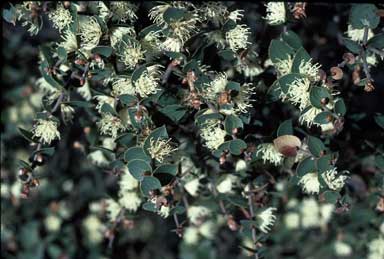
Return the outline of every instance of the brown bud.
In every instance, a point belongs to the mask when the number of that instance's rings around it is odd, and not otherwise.
[[[239,228],[239,226],[234,219],[232,215],[229,215],[227,220],[227,224],[230,229],[230,230],[235,231],[237,231]]]
[[[70,1],[64,1],[63,4],[64,8],[68,9],[70,7],[71,3]]]
[[[85,127],[83,130],[83,132],[87,135],[90,133],[91,129],[90,127]]]
[[[365,84],[364,89],[364,91],[368,92],[372,92],[375,88],[372,83],[371,81],[367,81]]]
[[[122,222],[122,224],[123,228],[128,229],[133,229],[135,225],[135,222],[132,220],[127,219],[123,219]]]
[[[321,104],[323,105],[327,105],[329,103],[329,99],[327,96],[326,98],[322,98],[320,101]]]
[[[338,67],[332,67],[330,70],[332,78],[335,80],[339,80],[343,78],[343,73],[342,69],[341,69]]]
[[[238,128],[233,128],[232,130],[232,134],[235,135],[238,133]]]
[[[226,153],[223,153],[220,157],[219,161],[220,165],[223,165],[226,161],[226,155],[227,157]]]
[[[87,62],[86,61],[81,59],[77,59],[76,61],[75,59],[75,64],[79,65],[83,65]]]
[[[359,65],[355,66],[355,68],[352,74],[352,79],[354,84],[357,85],[358,85],[361,79],[360,74],[361,69]]]
[[[21,195],[20,193],[21,198],[25,199],[29,197],[30,191],[30,189],[28,185],[26,184],[24,184],[22,190]]]
[[[230,96],[229,92],[224,92],[220,93],[220,94],[218,98],[218,104],[222,105],[227,104],[230,102]]]
[[[326,119],[327,119],[328,122],[331,122],[333,120],[333,116],[331,115],[327,115]]]
[[[39,186],[40,185],[40,181],[36,178],[32,179],[30,183],[29,182],[30,187],[34,188]]]
[[[355,56],[352,53],[348,52],[343,54],[343,59],[347,64],[352,65],[354,64],[356,59],[355,60]]]
[[[138,122],[142,122],[141,121],[143,117],[143,113],[142,110],[139,109],[135,114],[135,116],[134,116],[136,121]]]
[[[44,158],[42,154],[37,154],[35,158],[35,159],[38,163],[42,163],[44,160]]]
[[[381,17],[384,17],[384,9],[381,9],[377,10],[376,14]]]
[[[376,206],[376,210],[380,212],[384,212],[384,197],[381,197],[378,202]]]
[[[320,80],[324,82],[326,80],[327,76],[324,70],[320,69],[319,70],[319,76]]]

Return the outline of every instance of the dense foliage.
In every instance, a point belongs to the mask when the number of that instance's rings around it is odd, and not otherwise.
[[[270,2],[265,4],[224,2],[121,2],[93,1],[37,2],[29,1],[16,4],[7,3],[3,9],[3,50],[1,136],[1,253],[4,258],[350,258],[384,259],[384,154],[383,71],[384,45],[383,22],[384,4],[335,4]]]

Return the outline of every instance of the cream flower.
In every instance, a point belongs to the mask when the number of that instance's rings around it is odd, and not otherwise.
[[[349,38],[354,41],[361,42],[363,41],[364,35],[364,28],[362,29],[355,29],[351,26],[353,25],[348,25],[348,29],[346,33]],[[367,40],[368,40],[374,36],[373,32],[370,28],[368,31],[368,35]]]
[[[231,193],[233,192],[233,188],[236,184],[238,181],[238,177],[234,175],[228,174],[217,184],[216,188],[219,193]]]
[[[150,9],[149,13],[149,17],[151,20],[152,21],[158,25],[163,25],[165,22],[163,16],[165,12],[168,8],[172,7],[172,3],[167,3],[163,2],[163,4],[157,5]]]
[[[134,4],[130,2],[116,1],[111,1],[110,4],[110,11],[117,17],[119,21],[124,23],[128,21],[134,21],[137,19],[137,15],[135,13],[138,9],[137,5]]]
[[[261,154],[261,158],[263,161],[263,163],[267,163],[265,162],[268,161],[276,166],[281,164],[282,163],[284,158],[282,154],[277,151],[272,143],[264,143],[257,146],[256,153],[256,154],[258,157],[260,153]]]
[[[119,195],[119,204],[123,207],[129,211],[134,212],[138,209],[142,201],[142,200],[136,191],[132,191],[120,190]]]
[[[147,97],[152,94],[155,94],[159,89],[160,74],[159,68],[162,67],[158,65],[155,65],[147,67],[147,71],[144,71],[140,76],[134,83],[136,93],[137,93],[143,98]]]
[[[157,139],[155,141],[152,137],[150,140],[150,145],[148,149],[148,151],[152,159],[155,159],[161,163],[163,162],[165,158],[169,156],[172,152],[173,152],[178,149],[173,147],[168,143],[172,140],[170,139],[167,140],[163,139]]]
[[[139,182],[130,174],[127,167],[124,168],[124,173],[123,173],[119,182],[119,186],[121,191],[131,191],[135,189],[139,186]]]
[[[72,16],[69,10],[64,8],[61,4],[58,4],[56,10],[53,11],[48,14],[49,19],[52,21],[53,25],[53,27],[57,29],[61,32],[61,31],[69,26],[72,22],[73,21]]]
[[[230,30],[225,34],[226,40],[229,45],[230,49],[236,52],[237,50],[246,48],[249,43],[248,39],[251,33],[249,27],[243,24],[241,25],[236,25],[236,27]]]
[[[267,15],[266,15],[265,19],[266,19],[268,24],[273,25],[278,25],[283,23],[286,22],[286,14],[285,3],[283,2],[270,2],[265,5],[267,9],[266,10]]]
[[[108,104],[109,105],[113,108],[115,107],[115,98],[109,96],[103,95],[97,95],[92,98],[95,99],[96,99],[98,103],[96,106],[96,110],[100,113],[102,113],[101,109],[104,104]]]
[[[165,41],[160,44],[160,49],[167,51],[176,52],[181,52],[183,45],[182,41],[181,40],[174,37],[167,37]]]
[[[304,125],[305,123],[308,127],[312,126],[312,124],[318,125],[318,123],[316,123],[315,124],[314,119],[318,114],[322,112],[322,110],[315,107],[312,107],[309,109],[299,117],[299,122]]]
[[[280,59],[275,63],[273,64],[277,71],[280,78],[282,76],[290,73],[292,68],[293,62],[293,61],[290,55],[289,56],[288,54],[286,59]]]
[[[99,17],[100,17],[105,21],[109,18],[111,14],[108,8],[103,1],[97,1],[97,8]]]
[[[140,44],[133,41],[127,44],[125,41],[122,41],[122,48],[119,52],[118,57],[119,55],[119,60],[130,69],[134,69],[138,63],[142,60],[144,60],[144,55],[145,51],[142,48]]]
[[[205,83],[206,89],[205,94],[207,99],[211,100],[212,101],[216,101],[217,97],[218,94],[224,92],[227,84],[228,82],[226,73],[220,73],[218,74],[217,74],[214,80],[206,84]]]
[[[110,37],[111,46],[114,48],[115,48],[117,44],[121,41],[122,41],[124,35],[127,35],[134,38],[136,33],[133,27],[118,27],[113,29],[112,28],[112,33]]]
[[[208,239],[214,239],[214,237],[215,237],[219,227],[218,224],[211,220],[208,220],[199,226],[199,233],[204,237]]]
[[[187,20],[179,21],[172,22],[169,26],[172,30],[173,34],[174,37],[179,39],[183,43],[187,41],[196,30],[196,24],[198,20],[198,17],[194,14],[192,14],[192,17]]]
[[[238,10],[240,9],[236,10],[235,10],[229,13],[228,19],[230,19],[236,22],[240,20],[241,20],[244,15],[244,13],[243,15],[244,10]]]
[[[101,120],[97,123],[99,127],[101,134],[111,136],[112,138],[116,138],[118,133],[126,129],[122,122],[120,118],[114,116],[108,113],[104,114],[103,113]]]
[[[60,139],[60,132],[57,130],[58,124],[56,121],[50,120],[38,119],[36,123],[33,125],[32,134],[33,132],[33,137],[39,138],[39,142],[49,145],[52,141],[56,139]]]
[[[204,206],[195,206],[193,205],[188,207],[187,214],[188,218],[192,224],[198,225],[200,224],[202,219],[211,215],[212,211],[208,208]]]
[[[81,47],[85,49],[86,50],[90,50],[97,46],[102,35],[102,31],[100,26],[96,18],[94,17],[90,17],[80,22],[80,33],[79,33],[81,41]]]
[[[116,220],[116,218],[119,214],[122,208],[121,207],[117,202],[112,199],[107,199],[105,200],[106,206],[106,210],[108,219],[112,222]]]
[[[86,217],[82,223],[82,227],[84,228],[87,238],[92,244],[98,244],[103,240],[103,236],[102,229],[103,231],[103,226],[100,220],[94,215],[90,215]]]
[[[319,223],[321,226],[325,226],[330,220],[332,216],[335,206],[332,204],[328,203],[326,204],[322,204],[320,207],[320,216]]]
[[[276,217],[277,216],[273,215],[273,212],[277,210],[276,208],[272,207],[266,209],[257,215],[258,218],[261,219],[261,223],[259,227],[259,228],[262,232],[267,233],[271,230],[270,227],[271,226],[274,224]]]
[[[75,34],[70,30],[66,30],[62,35],[61,38],[62,36],[63,41],[58,44],[58,46],[62,47],[68,52],[72,52],[77,50],[78,48],[77,39]]]
[[[60,230],[61,225],[62,221],[60,217],[54,215],[50,215],[46,217],[44,221],[45,228],[50,232],[56,232]]]
[[[342,241],[336,241],[334,244],[334,250],[336,255],[339,256],[348,256],[352,254],[352,249],[350,245]]]
[[[235,105],[235,109],[234,107],[235,112],[246,113],[248,112],[249,108],[253,107],[254,106],[250,103],[256,99],[251,99],[252,95],[256,93],[256,88],[255,86],[254,88],[252,83],[248,83],[241,86],[238,95],[237,95],[231,99]]]
[[[368,245],[369,252],[368,257],[367,259],[379,259],[384,258],[384,240],[383,236],[379,236],[379,237],[371,241],[370,242]]]
[[[247,164],[245,160],[241,159],[237,161],[235,167],[235,171],[238,172],[245,171],[247,168]]]
[[[221,128],[219,122],[217,121],[208,121],[203,127],[201,130],[201,136],[202,138],[205,142],[205,146],[210,149],[213,150],[217,149],[221,144],[225,142],[226,131]]]
[[[310,194],[315,194],[319,193],[320,189],[320,183],[318,179],[318,174],[315,172],[311,173],[308,173],[306,174],[300,179],[299,184],[303,186],[302,187],[303,192]]]
[[[191,196],[195,197],[197,196],[199,191],[199,187],[201,186],[199,178],[194,178],[193,180],[189,181],[185,184],[184,183],[184,188]]]
[[[296,78],[289,86],[287,95],[285,95],[286,99],[296,106],[298,106],[301,111],[303,110],[310,105],[310,92],[309,94],[310,83],[309,79],[305,78]]]
[[[300,74],[302,74],[307,75],[310,79],[314,81],[318,81],[320,77],[319,76],[319,70],[321,66],[319,63],[312,64],[312,59],[311,59],[307,61],[303,60],[301,60],[301,62],[299,66],[299,70]]]
[[[336,168],[332,168],[332,169],[325,171],[322,175],[322,177],[325,182],[330,189],[334,190],[338,190],[342,188],[344,186],[345,182],[348,178],[348,176],[343,175],[339,175],[338,177],[338,171],[337,173]]]
[[[108,165],[109,161],[108,160],[105,156],[102,151],[98,150],[97,150],[88,154],[87,159],[93,164],[97,166],[104,166]]]
[[[320,209],[316,200],[312,198],[307,198],[302,201],[302,203],[300,209],[301,219],[302,227],[307,228],[319,226],[319,222],[320,216],[319,218],[320,213]]]
[[[246,64],[248,65],[244,65],[238,66],[237,65],[236,70],[241,73],[246,77],[252,80],[253,80],[253,78],[257,76],[263,72],[264,70],[258,65],[250,64]]]
[[[169,216],[170,212],[170,208],[169,206],[165,206],[163,205],[158,212],[159,215],[163,218],[167,218]]]
[[[211,1],[207,2],[203,2],[202,5],[199,9],[201,13],[201,14],[204,18],[205,19],[210,19],[215,21],[218,22],[222,21],[223,18],[227,12],[227,8],[223,3],[219,2],[214,2]]]
[[[133,86],[130,78],[122,77],[120,77],[113,81],[112,86],[112,90],[111,95],[116,96],[118,96],[126,94],[133,95],[135,94],[135,90]]]
[[[191,226],[189,226],[184,229],[183,238],[183,242],[184,240],[185,244],[192,245],[197,244],[197,243],[199,240],[199,231],[197,227]]]
[[[294,212],[289,212],[284,216],[284,220],[285,226],[289,229],[297,229],[300,225],[300,215],[298,213]]]

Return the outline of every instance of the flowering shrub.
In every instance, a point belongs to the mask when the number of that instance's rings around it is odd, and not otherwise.
[[[22,258],[82,258],[120,255],[124,242],[141,238],[148,242],[151,231],[149,219],[171,222],[173,226],[162,230],[162,238],[168,238],[172,229],[176,234],[180,247],[180,258],[224,258],[213,248],[223,242],[229,258],[252,256],[256,258],[313,258],[329,258],[349,256],[383,258],[384,235],[382,214],[384,210],[383,143],[384,116],[376,110],[370,115],[374,120],[371,140],[365,140],[360,125],[361,113],[352,110],[348,118],[347,104],[352,104],[353,91],[376,92],[380,90],[374,78],[384,56],[384,37],[381,31],[383,11],[373,4],[348,5],[349,15],[345,21],[342,7],[335,10],[334,19],[345,31],[336,31],[342,55],[329,57],[322,63],[315,46],[310,52],[307,46],[312,44],[301,29],[310,17],[306,10],[319,7],[311,3],[270,2],[263,5],[251,4],[251,10],[245,11],[228,2],[103,2],[35,2],[29,1],[9,6],[2,11],[5,22],[24,26],[32,37],[38,37],[47,28],[56,32],[56,39],[38,42],[38,68],[40,75],[32,81],[37,107],[12,107],[5,111],[4,125],[14,125],[5,131],[14,132],[16,124],[19,134],[30,144],[31,154],[17,156],[18,181],[2,183],[1,196],[13,209],[29,202],[51,201],[50,206],[43,208],[44,221],[34,220],[16,228],[23,220],[14,221],[5,210],[2,226],[2,252],[9,259],[19,253]],[[346,149],[356,138],[361,139],[370,160],[366,162],[355,153],[361,147]],[[355,166],[369,163],[371,175],[364,180]],[[83,237],[81,246],[74,246],[75,230],[69,224],[82,220],[76,231]],[[1,179],[13,179],[14,163],[9,162],[3,168],[9,173]],[[4,142],[7,150],[16,135],[9,133]],[[33,121],[25,122],[19,114],[21,108]],[[230,238],[219,240],[223,231],[231,232]],[[32,236],[15,237],[17,229]],[[322,234],[316,242],[316,235],[305,236],[316,231]],[[155,248],[161,250],[163,244],[158,238]],[[92,174],[93,180],[80,180],[88,177],[84,172]],[[259,23],[264,28],[251,27],[250,23]],[[323,37],[318,44],[328,44],[328,39]],[[264,34],[266,29],[273,31],[267,38]],[[77,206],[75,197],[84,196]],[[319,242],[327,242],[324,248],[319,249]],[[44,227],[44,234],[40,233],[40,222]]]

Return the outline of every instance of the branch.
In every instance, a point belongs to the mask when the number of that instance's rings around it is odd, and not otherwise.
[[[253,195],[252,188],[251,184],[249,184],[250,188],[250,192],[251,192],[248,197],[248,202],[250,213],[251,219],[254,220],[254,216],[255,216],[254,212],[253,203],[252,198],[253,200]],[[257,242],[256,230],[254,226],[252,226],[252,237],[255,247]],[[259,259],[258,253],[256,251],[255,254],[255,259]]]

